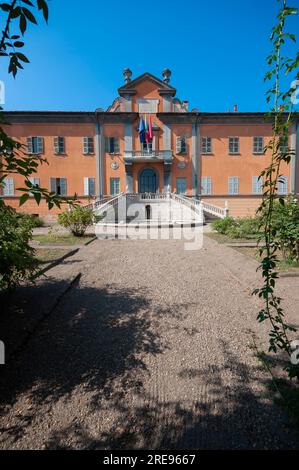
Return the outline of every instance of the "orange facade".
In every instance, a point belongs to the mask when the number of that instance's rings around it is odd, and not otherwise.
[[[200,197],[222,207],[227,204],[231,214],[235,216],[253,215],[261,197],[260,188],[257,177],[269,162],[269,157],[261,152],[261,146],[267,145],[272,129],[271,123],[265,121],[263,113],[202,113],[196,110],[188,110],[188,103],[177,99],[175,89],[169,85],[170,71],[163,71],[164,81],[147,73],[131,81],[130,71],[125,70],[126,84],[119,89],[119,96],[107,111],[81,112],[9,112],[6,117],[11,124],[7,129],[8,134],[28,146],[28,153],[40,151],[49,163],[41,165],[36,176],[40,185],[72,197],[76,196],[84,203],[101,196],[119,192],[183,192],[188,195]],[[281,170],[284,180],[280,192],[298,194],[298,132],[299,126],[296,122],[291,129],[288,145],[296,151],[291,165],[283,165]],[[10,205],[18,208],[20,194],[17,188],[24,185],[21,177],[13,175],[13,181],[8,184],[3,196]],[[153,141],[148,144],[140,144],[139,128],[140,116],[152,121],[153,131]],[[21,208],[46,218],[56,216],[59,209],[54,209],[49,213],[44,203],[37,207],[32,198]],[[61,147],[57,147],[58,138]]]

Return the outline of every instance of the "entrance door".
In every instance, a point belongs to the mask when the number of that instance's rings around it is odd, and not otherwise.
[[[157,180],[155,170],[147,168],[149,169],[144,169],[141,173],[139,179],[139,192],[142,193],[155,193],[157,189]]]

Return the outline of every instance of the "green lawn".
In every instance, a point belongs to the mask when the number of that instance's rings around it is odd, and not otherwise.
[[[42,245],[65,245],[69,246],[76,245],[82,245],[86,243],[94,238],[95,237],[91,236],[76,237],[71,234],[63,234],[59,235],[55,234],[48,234],[46,235],[34,235],[32,239],[34,241],[39,241],[41,246]]]
[[[207,232],[203,234],[209,237],[221,244],[224,243],[243,243],[254,242],[258,239],[257,238],[256,236],[249,236],[246,238],[230,238],[229,236],[216,232]]]
[[[54,248],[56,249],[36,249],[35,252],[35,257],[40,265],[45,265],[53,262],[59,259],[70,251],[71,250],[65,249],[60,249]]]

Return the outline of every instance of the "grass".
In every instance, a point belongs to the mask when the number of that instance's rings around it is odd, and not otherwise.
[[[226,243],[243,243],[254,242],[258,239],[257,238],[256,236],[249,236],[246,238],[231,238],[227,235],[216,232],[206,232],[205,235],[221,244]]]
[[[229,236],[215,232],[209,232],[204,234],[220,244],[228,244],[226,243],[232,244],[253,242],[257,241],[257,238],[253,236],[249,236],[248,238],[236,239],[230,238]],[[299,272],[299,264],[294,261],[290,260],[284,260],[281,254],[278,253],[279,261],[277,268],[281,272]],[[234,247],[235,250],[249,257],[254,259],[260,263],[260,257],[258,252],[258,248],[254,247]]]
[[[93,239],[95,237],[91,236],[75,237],[74,235],[70,234],[60,234],[62,235],[54,234],[47,234],[43,235],[34,235],[32,240],[40,242],[40,245],[65,245],[69,246],[76,245],[82,245]]]
[[[284,260],[280,254],[278,253],[279,262],[277,267],[278,271],[285,272],[298,272],[299,274],[299,264],[294,261],[288,260]],[[233,249],[240,252],[245,255],[252,258],[259,262],[260,261],[260,257],[258,251],[258,249],[254,247],[234,247]]]
[[[35,258],[37,259],[38,263],[44,265],[44,264],[48,264],[59,259],[63,256],[69,252],[69,250],[67,249],[59,249],[55,248],[57,249],[36,249],[35,252]]]

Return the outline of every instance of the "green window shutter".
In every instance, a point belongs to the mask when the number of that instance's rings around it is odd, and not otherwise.
[[[60,178],[60,183],[61,195],[66,196],[67,194],[67,179],[65,178]]]
[[[107,137],[105,137],[105,152],[108,153],[109,153],[109,138]]]
[[[27,137],[27,151],[30,155],[31,154],[33,153],[33,138],[31,137]]]
[[[50,191],[56,193],[57,189],[56,180],[56,178],[51,177],[50,180]]]

